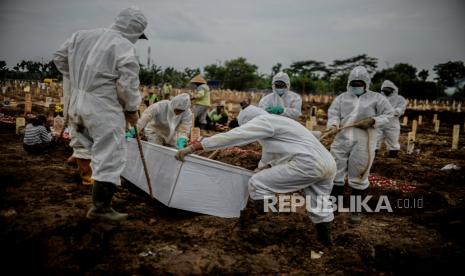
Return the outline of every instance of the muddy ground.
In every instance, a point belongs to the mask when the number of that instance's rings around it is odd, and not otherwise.
[[[335,245],[331,248],[323,248],[317,242],[313,226],[303,209],[294,214],[262,215],[245,229],[241,229],[237,219],[225,219],[167,208],[128,183],[119,188],[116,196],[115,209],[130,213],[129,219],[119,225],[87,221],[84,214],[91,203],[91,188],[81,185],[76,169],[63,164],[71,150],[64,144],[58,145],[48,154],[41,156],[29,156],[22,150],[21,137],[14,134],[14,126],[0,124],[0,243],[2,275],[19,275],[29,272],[46,275],[109,274],[123,275],[232,273],[277,274],[377,274],[444,273],[462,270],[465,257],[465,207],[465,155],[463,134],[460,142],[463,147],[458,151],[450,151],[452,124],[456,120],[463,125],[463,115],[458,118],[445,114],[440,114],[442,126],[439,134],[434,134],[431,122],[432,114],[424,114],[424,125],[419,126],[416,148],[420,150],[416,155],[401,154],[398,159],[390,159],[379,153],[372,169],[372,173],[416,186],[412,193],[386,187],[371,187],[371,193],[377,197],[386,194],[394,205],[399,198],[412,205],[422,199],[424,208],[399,208],[406,205],[393,206],[394,213],[365,214],[362,224],[358,226],[347,224],[348,214],[338,215],[333,226]],[[216,159],[251,169],[255,167],[259,157],[257,145],[245,147],[247,152],[221,152]],[[458,171],[440,171],[443,166],[452,163],[462,166]],[[406,133],[411,127],[402,127],[402,146],[405,150]],[[311,259],[311,251],[324,253],[321,258]],[[419,112],[410,112],[410,116],[417,116]]]

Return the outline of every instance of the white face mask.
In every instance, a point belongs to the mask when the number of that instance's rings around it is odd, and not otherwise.
[[[359,96],[363,94],[365,91],[364,87],[355,87],[349,86],[349,91],[355,95]]]
[[[287,88],[275,88],[274,91],[276,93],[280,96],[282,96],[286,91],[287,93]]]

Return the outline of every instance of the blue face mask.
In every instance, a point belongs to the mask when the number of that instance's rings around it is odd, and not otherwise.
[[[275,88],[274,91],[276,93],[280,96],[282,96],[287,90],[287,88]]]
[[[364,87],[354,87],[350,86],[349,88],[350,92],[354,94],[355,95],[359,96],[363,94],[365,91]]]

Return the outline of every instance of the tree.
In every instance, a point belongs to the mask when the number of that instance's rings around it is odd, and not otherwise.
[[[376,90],[380,88],[381,84],[384,80],[389,80],[395,83],[400,88],[404,83],[417,80],[417,74],[416,76],[417,69],[413,66],[409,64],[405,63],[400,63],[395,65],[391,68],[387,68],[375,73],[373,77],[372,81]]]
[[[334,60],[330,67],[331,74],[337,77],[349,73],[354,67],[358,66],[362,66],[366,67],[366,68],[369,73],[373,73],[377,67],[377,58],[370,57],[365,54],[362,54],[357,56],[346,59],[340,60]]]
[[[220,81],[222,86],[224,86],[224,83],[226,79],[226,68],[223,66],[215,64],[211,64],[204,67],[205,77],[210,80],[213,80]]]
[[[424,82],[426,81],[429,75],[429,71],[425,69],[421,70],[418,74],[418,78]]]
[[[455,86],[457,81],[461,79],[465,78],[465,64],[461,61],[449,61],[449,62],[436,65],[433,68],[437,75],[436,80],[443,86],[447,87],[451,87]]]
[[[255,83],[258,77],[257,72],[258,66],[248,63],[246,59],[240,56],[239,58],[231,60],[225,62],[226,76],[226,84],[228,88],[236,90],[244,90],[247,88],[251,88]]]
[[[187,67],[184,70],[184,77],[189,80],[193,78],[195,76],[199,74],[200,74],[200,70],[199,68],[193,69],[191,69]]]
[[[281,63],[277,63],[277,64],[273,66],[271,72],[272,72],[272,76],[270,77],[272,77],[277,74],[277,73],[281,71],[282,67],[282,64]]]

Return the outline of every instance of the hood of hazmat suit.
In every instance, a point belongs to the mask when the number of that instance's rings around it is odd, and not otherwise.
[[[398,87],[392,82],[388,80],[385,80],[381,86],[381,90],[386,87],[392,88],[394,91],[388,96],[386,96],[394,110],[394,116],[391,120],[391,122],[398,122],[398,118],[404,114],[407,104],[407,100],[406,102],[405,98],[398,94]]]
[[[131,9],[126,9],[119,16],[111,29],[107,28],[79,31],[75,33],[54,53],[53,60],[59,71],[63,73],[64,77],[69,79],[71,88],[68,112],[70,124],[81,130],[76,132],[76,142],[90,150],[92,155],[92,178],[97,181],[108,182],[120,184],[120,175],[125,166],[126,144],[124,139],[125,127],[124,111],[134,111],[138,110],[141,100],[139,89],[139,64],[134,43],[136,37],[140,36],[146,25],[145,17],[138,11]]]
[[[191,104],[190,97],[187,93],[183,93],[170,100],[164,100],[156,103],[148,107],[143,113],[137,124],[137,128],[140,130],[144,129],[146,135],[150,141],[156,140],[158,139],[149,139],[153,136],[159,136],[167,145],[175,146],[177,138],[182,137],[188,138],[192,124],[192,113],[190,109]],[[176,109],[185,110],[177,116],[174,111]]]
[[[289,90],[290,88],[290,80],[288,75],[283,72],[279,72],[273,77],[272,84],[273,90],[275,90],[274,86],[274,82],[281,81],[287,84],[287,91],[281,96],[277,93],[273,91],[273,92],[263,97],[260,101],[258,106],[265,110],[268,108],[278,106],[283,108],[284,112],[280,115],[296,120],[298,120],[301,115],[301,110],[302,100],[299,94]]]
[[[252,105],[250,105],[247,107],[239,113],[238,118],[238,123],[240,126],[245,124],[249,121],[260,115],[264,115],[269,114],[264,110],[262,109]]]
[[[355,66],[357,67],[353,68],[349,75],[347,85],[347,91],[349,91],[350,83],[351,82],[355,80],[363,81],[366,85],[366,89],[368,92],[371,82],[371,78],[366,68],[362,66]]]
[[[123,37],[134,43],[142,36],[147,25],[147,20],[140,10],[134,7],[132,7],[123,10],[119,13],[114,22],[111,26],[111,28],[121,33]]]
[[[371,80],[368,72],[363,66],[357,66],[349,73],[347,88],[352,80],[360,80],[366,83],[366,92],[359,96],[354,95],[351,91],[346,91],[335,98],[328,110],[328,119],[327,128],[334,126],[339,127],[349,126],[361,120],[369,118],[373,118],[375,122],[373,128],[379,128],[388,123],[393,114],[393,110],[389,102],[386,97],[379,93],[370,91],[369,87]],[[348,127],[337,134],[331,146],[331,151],[338,165],[338,172],[336,175],[335,184],[339,186],[341,181],[348,173],[349,181],[349,185],[358,189],[365,189],[368,185],[368,174],[364,174],[364,178],[360,178],[360,173],[364,171],[368,171],[372,163],[376,146],[376,134],[374,129],[365,130],[353,127]],[[370,155],[372,160],[367,160]]]

